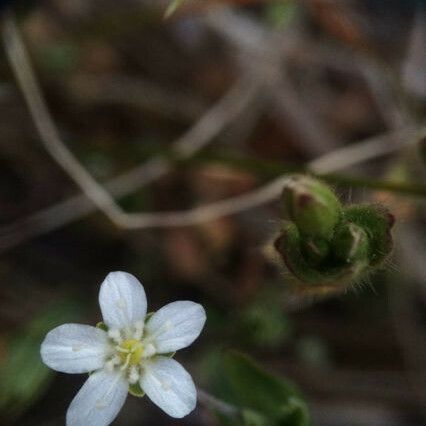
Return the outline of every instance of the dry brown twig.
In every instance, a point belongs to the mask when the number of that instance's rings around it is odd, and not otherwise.
[[[4,21],[3,38],[10,63],[24,96],[31,115],[46,149],[49,153],[77,184],[88,198],[117,225],[123,228],[145,227],[149,225],[151,215],[147,214],[146,219],[139,214],[136,221],[135,215],[124,212],[105,188],[94,180],[82,166],[60,138],[59,132],[49,111],[31,66],[28,55],[13,17],[9,14]],[[252,79],[250,75],[246,74],[239,79],[224,96],[183,135],[171,145],[173,152],[181,158],[188,158],[207,144],[244,110],[254,98],[260,88]],[[140,187],[166,174],[170,169],[170,162],[163,158],[154,158],[136,169],[113,180],[109,187],[120,196],[133,191],[135,186]],[[119,187],[130,187],[128,191],[121,192]],[[61,207],[71,207],[70,203]]]
[[[278,124],[283,123],[290,126],[297,134],[306,151],[313,156],[318,156],[338,147],[339,143],[322,124],[316,116],[302,100],[287,75],[286,58],[295,42],[294,37],[289,31],[281,32],[268,31],[255,21],[242,14],[235,13],[231,8],[216,8],[206,15],[205,20],[206,24],[215,31],[223,38],[240,54],[235,57],[239,60],[240,68],[250,70],[261,79],[265,81],[265,96],[269,102],[269,111],[276,120]]]
[[[59,133],[49,112],[34,74],[24,45],[12,16],[8,15],[5,21],[3,36],[9,60],[22,90],[32,117],[46,149],[81,188],[85,196],[78,196],[35,214],[24,220],[2,229],[1,249],[7,249],[30,237],[52,230],[84,215],[97,208],[106,214],[115,224],[124,229],[134,229],[193,225],[250,209],[264,204],[276,199],[279,195],[286,176],[281,176],[259,188],[251,192],[184,211],[141,213],[125,213],[113,198],[128,194],[167,173],[171,166],[168,160],[161,158],[155,158],[106,184],[105,187],[95,181],[69,150],[60,138]],[[252,73],[247,73],[186,133],[173,144],[173,151],[184,158],[189,158],[208,143],[249,105],[263,86],[264,80],[253,79]],[[389,135],[383,135],[360,144],[339,149],[314,160],[308,166],[317,173],[333,172],[372,158],[400,149],[402,144],[388,145]]]
[[[3,36],[7,56],[28,107],[45,149],[76,183],[93,203],[109,217],[115,224],[121,224],[123,219],[121,210],[109,193],[100,185],[91,176],[61,140],[58,130],[50,114],[38,83],[33,72],[27,52],[12,14],[8,13],[4,19]]]
[[[158,85],[146,80],[139,76],[136,78],[131,76],[112,73],[107,75],[98,76],[93,76],[89,74],[84,74],[71,81],[66,87],[68,95],[80,103],[87,104],[98,104],[111,103],[119,105],[133,106],[141,109],[155,112],[172,119],[176,121],[179,120],[186,122],[196,120],[205,110],[205,102],[201,99],[176,90],[166,89]]]

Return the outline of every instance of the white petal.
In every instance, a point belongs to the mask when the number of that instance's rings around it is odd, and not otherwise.
[[[146,326],[147,337],[151,336],[157,353],[163,353],[172,352],[188,346],[199,336],[206,320],[206,314],[204,308],[199,304],[188,301],[178,301],[166,305],[152,315]]]
[[[68,373],[83,373],[96,370],[102,367],[110,350],[107,333],[100,329],[88,325],[74,324],[64,324],[50,331],[46,336],[41,346],[41,356],[44,363],[51,368],[57,371]]]
[[[140,385],[150,399],[154,403],[172,417],[179,418],[183,417],[191,412],[196,407],[196,389],[192,379],[188,372],[176,361],[170,358],[164,357],[156,357],[146,364],[144,371],[140,380]]]
[[[106,325],[111,328],[123,328],[131,326],[138,321],[143,321],[146,315],[147,303],[145,292],[143,287],[139,281],[131,274],[123,272],[110,272],[102,283],[99,296],[99,301],[103,319]]]
[[[66,426],[107,426],[113,421],[124,404],[128,390],[128,383],[120,373],[110,373],[103,370],[91,374],[71,403],[67,411],[66,422]]]

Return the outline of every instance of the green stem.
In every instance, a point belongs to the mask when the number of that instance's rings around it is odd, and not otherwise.
[[[361,187],[385,191],[403,195],[422,197],[426,197],[426,185],[404,182],[400,182],[381,180],[334,174],[312,174],[315,176],[320,178],[326,182],[346,186]]]
[[[241,170],[252,172],[263,179],[267,180],[285,174],[305,172],[310,174],[315,177],[319,178],[328,183],[337,184],[349,187],[356,187],[367,188],[389,192],[396,194],[418,197],[426,197],[426,185],[422,184],[407,182],[400,182],[337,174],[333,173],[315,173],[304,167],[261,160],[250,158],[245,158],[219,154],[207,154],[203,153],[195,156],[187,160],[174,159],[178,164],[183,166],[214,163],[225,164]]]

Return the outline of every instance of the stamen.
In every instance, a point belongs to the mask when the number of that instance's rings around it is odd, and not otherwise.
[[[121,370],[126,370],[128,368],[132,354],[130,353],[128,353],[127,357],[126,355],[126,360],[124,364],[121,366]]]
[[[142,338],[144,329],[144,322],[142,321],[137,321],[134,326],[135,330],[134,335],[133,334],[134,339],[139,340]]]
[[[138,382],[140,377],[140,375],[136,366],[132,366],[130,369],[128,380],[130,384],[134,384]]]
[[[120,330],[116,329],[109,329],[108,331],[108,335],[115,343],[120,344],[121,344],[123,340],[121,334]]]
[[[149,343],[145,345],[143,354],[143,358],[147,358],[151,357],[156,353],[156,349],[154,345],[151,343]]]
[[[133,335],[133,332],[131,328],[130,327],[126,327],[126,328],[122,330],[126,340],[132,339]]]
[[[141,362],[143,358],[149,357],[155,354],[156,350],[153,344],[149,344],[145,345],[143,341],[135,339],[130,339],[126,340],[123,340],[121,344],[114,345],[110,348],[114,351],[114,356],[105,362],[104,367],[107,371],[111,372],[115,369],[119,368],[123,373],[130,384],[134,384],[137,383],[140,377]],[[115,338],[117,333],[113,332]],[[119,331],[123,334],[123,329]]]
[[[115,364],[114,363],[112,360],[110,360],[105,363],[105,368],[108,372],[112,372],[114,369]]]
[[[115,366],[120,364],[121,362],[121,361],[120,357],[116,356],[113,357],[113,358],[109,360],[105,363],[105,367],[107,370],[107,371],[111,372],[113,371]]]
[[[131,350],[127,348],[124,348],[118,345],[117,347],[116,345],[116,350],[119,352],[123,353],[130,354]]]

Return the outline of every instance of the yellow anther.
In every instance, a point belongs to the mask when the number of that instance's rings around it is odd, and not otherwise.
[[[133,339],[124,340],[117,349],[118,355],[123,363],[127,366],[132,365],[138,365],[140,362],[144,352],[144,348],[142,344],[139,340]]]

